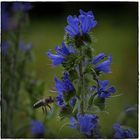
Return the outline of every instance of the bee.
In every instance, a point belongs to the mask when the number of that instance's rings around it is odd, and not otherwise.
[[[51,110],[51,106],[49,104],[53,103],[55,100],[50,96],[47,98],[45,98],[38,101],[33,105],[33,108],[36,109],[42,107],[43,112],[45,112],[46,111],[47,113],[47,109],[46,106],[49,107],[50,111]]]

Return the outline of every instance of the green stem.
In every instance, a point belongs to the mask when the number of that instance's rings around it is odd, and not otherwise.
[[[84,84],[83,77],[82,64],[83,62],[82,59],[79,65],[79,90],[81,99],[81,103],[80,107],[81,111],[80,109],[81,114],[84,114],[84,93],[83,88]],[[80,56],[84,56],[82,54],[82,47],[80,50]]]

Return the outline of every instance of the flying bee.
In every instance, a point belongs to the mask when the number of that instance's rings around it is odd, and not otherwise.
[[[33,105],[33,108],[37,109],[38,108],[42,107],[43,112],[45,112],[46,111],[47,113],[47,109],[46,106],[48,106],[51,111],[51,106],[49,104],[53,103],[55,100],[50,96],[47,98],[45,98],[38,101]]]

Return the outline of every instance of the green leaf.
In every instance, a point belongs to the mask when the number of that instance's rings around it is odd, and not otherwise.
[[[77,97],[76,102],[72,111],[73,114],[78,108],[78,106],[80,103],[79,99]]]

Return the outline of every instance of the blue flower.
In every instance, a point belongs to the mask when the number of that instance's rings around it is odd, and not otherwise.
[[[95,18],[94,20],[94,16],[92,12],[92,11],[87,12],[87,13],[82,10],[80,10],[80,14],[79,17],[73,16],[75,17],[69,16],[68,16],[67,20],[68,24],[65,28],[65,30],[69,35],[70,37],[81,36],[88,33],[88,31],[89,33],[91,29],[95,27],[96,23]]]
[[[117,123],[113,125],[114,131],[115,129],[115,133],[113,137],[114,138],[122,139],[123,138],[135,138],[135,135],[133,131],[129,128],[125,128],[125,129],[121,127],[122,126],[118,123]]]
[[[98,96],[102,98],[107,98],[111,96],[111,93],[115,93],[116,91],[116,89],[112,86],[108,88],[107,89],[108,84],[108,80],[103,80],[105,81],[99,81],[99,87]]]
[[[101,53],[99,54],[93,58],[92,63],[95,65],[106,57],[107,56],[103,53]]]
[[[6,55],[8,51],[9,46],[9,42],[7,41],[2,41],[2,46],[1,44],[2,48],[1,51],[2,49],[2,54]]]
[[[110,67],[112,60],[112,55],[108,56],[108,58],[107,60],[100,63],[99,62],[105,58],[106,57],[107,57],[104,53],[101,53],[99,54],[93,58],[92,62],[94,66],[96,71],[100,72],[109,73],[111,72]]]
[[[96,128],[98,121],[97,119],[99,118],[95,115],[92,115],[86,114],[84,115],[78,115],[78,120],[80,127],[80,132],[86,134],[90,136],[91,134],[92,136],[93,130]]]
[[[48,56],[51,60],[53,64],[53,65],[57,66],[57,65],[61,64],[66,61],[66,57],[72,53],[74,53],[74,49],[71,49],[73,48],[68,46],[68,48],[63,42],[62,44],[62,48],[61,48],[58,46],[57,45],[55,49],[57,53],[58,54],[52,54],[49,50],[47,54],[49,55]]]
[[[59,93],[58,94],[56,98],[57,105],[61,107],[64,107],[65,105],[63,97],[63,94]]]
[[[79,17],[80,22],[81,26],[82,34],[86,34],[86,33],[90,32],[91,29],[95,27],[97,23],[94,18],[94,16],[92,12],[92,11],[87,12],[87,13],[82,10],[80,10],[80,14],[81,14]]]
[[[65,105],[64,102],[63,95],[66,94],[67,94],[74,91],[74,87],[69,79],[69,77],[67,73],[64,73],[62,80],[63,81],[58,80],[56,77],[54,78],[55,82],[55,86],[57,93],[58,91],[58,96],[56,97],[57,103],[59,106],[64,106]]]
[[[71,37],[73,37],[79,35],[80,35],[79,24],[79,19],[76,17],[68,16],[67,20],[68,24],[65,29],[66,33],[67,31]]]
[[[21,3],[23,2],[14,2],[12,6],[12,10],[15,12],[26,12],[32,9],[32,7],[31,3],[27,2]]]
[[[36,136],[37,135],[44,135],[45,131],[45,127],[42,122],[36,120],[32,120],[31,122],[31,126],[29,127],[31,127],[31,131],[32,135]]]
[[[109,80],[105,80],[103,81],[99,80],[99,88],[98,88],[95,86],[90,87],[89,90],[91,92],[95,91],[94,90],[99,94],[97,95],[101,98],[107,98],[111,96],[111,93],[115,93],[116,91],[115,87],[112,86],[108,87],[109,82],[107,81]]]
[[[69,79],[69,77],[67,73],[64,73],[62,80],[63,81],[58,80],[55,76],[55,87],[59,94],[60,93],[68,93],[72,91],[74,91],[74,87]]]
[[[8,3],[4,3],[6,2],[2,3],[1,8],[1,13],[2,11],[1,18],[2,22],[1,20],[2,31],[8,31],[10,28],[10,24],[11,20],[10,22],[10,16],[8,10]]]
[[[87,114],[81,115],[83,114],[78,114],[77,117],[77,121],[76,119],[72,117],[71,119],[70,117],[70,127],[73,128],[79,128],[80,132],[86,135],[91,136],[96,128],[97,128],[98,121],[98,117],[95,115]]]

